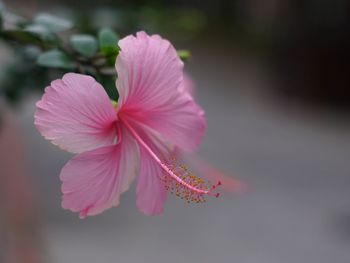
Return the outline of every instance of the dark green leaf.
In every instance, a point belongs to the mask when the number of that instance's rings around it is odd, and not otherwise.
[[[9,11],[6,11],[5,18],[6,16],[6,22],[7,22],[12,25],[16,25],[17,27],[21,27],[25,25],[27,22],[27,20],[23,17],[19,15]]]
[[[49,30],[53,32],[59,32],[67,30],[72,28],[73,25],[72,22],[66,19],[60,18],[46,13],[42,13],[35,17],[34,22],[35,24],[39,24],[44,26]]]
[[[90,57],[94,55],[97,51],[98,47],[97,41],[93,36],[89,35],[73,35],[70,40],[72,46],[77,52],[86,57]]]
[[[51,43],[56,43],[57,45],[58,39],[54,33],[49,30],[48,29],[48,28],[40,24],[33,24],[26,26],[24,29],[24,31],[33,33],[39,36],[45,41],[47,41]]]
[[[66,54],[59,50],[51,50],[43,53],[39,56],[37,61],[38,65],[46,67],[59,68],[65,69],[72,70],[76,68],[76,63]]]
[[[117,54],[118,52],[118,47],[117,45],[119,38],[118,36],[112,29],[106,28],[100,31],[98,36],[100,49],[103,54],[106,55]]]
[[[118,101],[119,95],[116,86],[115,81],[117,80],[113,77],[104,75],[99,75],[98,80],[101,83],[105,90],[111,100]]]
[[[27,60],[34,61],[36,60],[41,53],[41,49],[35,46],[29,45],[30,46],[25,46],[24,48],[20,50],[21,55],[23,54],[24,57],[23,58]]]

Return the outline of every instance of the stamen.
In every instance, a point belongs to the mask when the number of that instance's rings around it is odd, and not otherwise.
[[[188,202],[192,202],[201,203],[205,202],[204,195],[208,195],[216,197],[219,197],[219,195],[212,192],[222,183],[220,181],[215,185],[211,186],[206,182],[202,179],[189,172],[187,167],[183,165],[178,164],[175,158],[172,158],[171,163],[162,162],[160,159],[152,150],[142,139],[138,134],[127,121],[123,118],[120,119],[125,125],[134,137],[144,148],[150,155],[161,167],[164,171],[164,175],[161,179],[164,183],[166,189]]]
[[[178,163],[175,157],[172,157],[170,163],[165,165],[179,178],[184,182],[193,187],[190,188],[185,185],[180,183],[167,173],[164,173],[163,177],[161,178],[164,183],[166,189],[177,196],[183,199],[189,203],[191,202],[198,203],[202,203],[206,202],[205,195],[219,197],[218,193],[213,193],[213,190],[217,188],[221,183],[211,186],[210,187],[210,183],[197,176],[188,170],[187,166],[182,164]]]

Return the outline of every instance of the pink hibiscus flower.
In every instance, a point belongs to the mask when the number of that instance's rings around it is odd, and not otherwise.
[[[137,207],[148,216],[162,213],[168,190],[189,201],[202,202],[205,195],[214,195],[212,190],[217,186],[210,186],[171,159],[176,149],[193,152],[199,144],[205,131],[206,123],[203,110],[195,103],[183,80],[183,64],[172,45],[166,40],[157,35],[149,36],[144,32],[140,32],[135,36],[128,36],[118,42],[121,50],[116,61],[118,79],[116,83],[119,94],[119,103],[113,105],[102,86],[89,76],[71,73],[67,74],[61,79],[53,81],[37,105],[35,116],[35,125],[44,137],[65,150],[78,154],[65,165],[60,174],[62,182],[62,207],[80,213],[81,218],[97,214],[119,204],[120,195],[128,189],[135,176],[139,174],[137,186]]]

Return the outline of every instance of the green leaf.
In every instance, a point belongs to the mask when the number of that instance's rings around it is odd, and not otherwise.
[[[27,25],[24,29],[24,31],[29,32],[30,32],[39,36],[45,41],[47,41],[51,43],[58,43],[58,39],[54,33],[52,32],[46,27],[42,25],[38,24],[30,24],[32,25]]]
[[[34,22],[35,24],[39,24],[44,26],[49,30],[53,32],[59,32],[67,30],[72,28],[73,26],[72,22],[66,19],[61,18],[54,16],[50,14],[44,13],[42,13],[35,17]]]
[[[118,52],[118,46],[117,46],[119,38],[117,34],[111,29],[107,28],[103,28],[105,29],[100,30],[99,35],[98,33],[99,44],[101,52],[105,54],[105,53],[110,54],[112,50],[113,54]]]
[[[186,62],[191,58],[191,54],[190,51],[186,50],[178,50],[177,53],[181,60],[185,62]]]
[[[46,67],[57,68],[72,70],[76,68],[76,64],[68,55],[63,52],[59,50],[54,49],[43,53],[38,57],[37,61],[38,65]]]
[[[75,51],[86,57],[90,57],[94,55],[97,51],[98,47],[97,41],[93,36],[89,35],[73,35],[70,40],[71,44]]]
[[[30,45],[22,48],[23,49],[19,51],[22,53],[23,53],[24,59],[32,61],[36,61],[38,57],[41,53],[41,49],[35,46]]]
[[[24,25],[29,22],[23,17],[19,15],[7,10],[4,16],[5,18],[6,16],[6,21],[11,25],[15,25],[15,26],[20,28],[24,26]]]

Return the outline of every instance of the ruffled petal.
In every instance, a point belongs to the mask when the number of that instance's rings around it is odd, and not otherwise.
[[[80,218],[98,214],[105,210],[118,205],[120,194],[127,190],[134,177],[138,173],[139,161],[139,150],[135,141],[125,129],[121,128],[121,136],[120,141],[117,145],[102,147],[79,155],[70,160],[61,171],[62,189],[63,196],[62,203],[63,208],[68,209],[74,212],[80,212]]]
[[[154,110],[168,101],[172,96],[176,94],[183,77],[183,64],[170,42],[157,35],[148,36],[145,32],[138,32],[136,37],[130,35],[119,41],[119,45],[121,49],[116,61],[116,67],[118,75],[117,86],[120,96],[119,103],[120,107],[125,107],[136,110]]]
[[[37,109],[35,115],[35,124],[37,128],[44,137],[52,141],[52,143],[68,151],[75,153],[79,153],[97,148],[103,146],[111,145],[115,138],[115,129],[116,113],[110,101],[108,96],[102,86],[89,76],[71,73],[64,75],[63,79],[53,81],[50,86],[45,89],[45,93],[42,98],[37,104]]]
[[[116,62],[116,66],[119,78],[118,77],[117,85],[120,96],[119,107],[120,112],[128,115],[139,122],[147,125],[161,134],[169,141],[183,150],[192,151],[198,146],[202,138],[206,128],[206,124],[203,110],[195,103],[189,91],[187,80],[183,80],[183,64],[179,58],[173,46],[167,41],[156,35],[150,36],[143,32],[139,32],[136,36],[129,36],[121,40],[119,43],[121,50]]]

